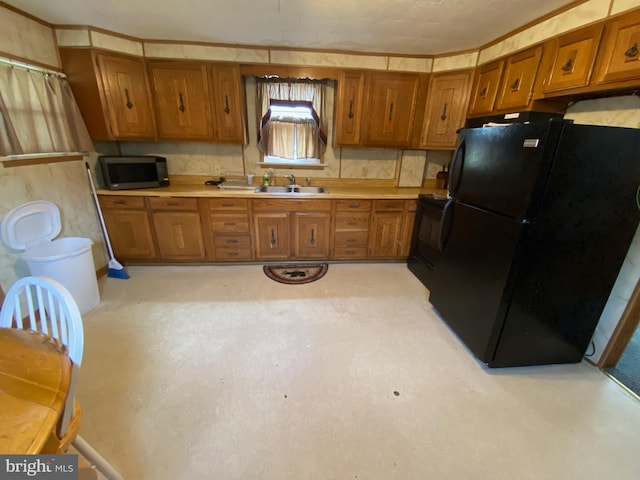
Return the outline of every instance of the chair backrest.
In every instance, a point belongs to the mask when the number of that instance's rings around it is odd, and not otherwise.
[[[41,333],[54,339],[66,348],[68,355],[74,365],[80,366],[82,361],[84,340],[82,318],[76,302],[66,287],[51,278],[30,276],[22,278],[12,285],[6,294],[0,312],[0,327],[10,328],[15,324],[19,328],[24,328]],[[28,322],[25,327],[25,321],[28,316]]]

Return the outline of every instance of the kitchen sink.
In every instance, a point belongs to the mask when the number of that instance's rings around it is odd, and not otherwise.
[[[324,194],[329,193],[329,190],[325,187],[291,185],[281,186],[264,185],[255,189],[256,194],[257,193],[290,194]]]

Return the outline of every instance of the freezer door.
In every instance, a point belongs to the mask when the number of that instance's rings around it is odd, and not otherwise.
[[[534,219],[538,211],[545,185],[551,166],[558,138],[565,122],[554,121],[528,124],[518,124],[484,128],[465,129],[460,132],[458,147],[452,161],[449,180],[449,195],[461,202],[517,219]]]
[[[492,360],[506,311],[506,307],[517,268],[517,252],[520,239],[526,228],[524,224],[512,219],[452,201],[447,207],[442,230],[443,256],[439,259],[430,291],[430,301],[443,319],[477,358],[486,363]]]

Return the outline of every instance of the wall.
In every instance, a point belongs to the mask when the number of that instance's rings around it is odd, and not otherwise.
[[[82,160],[33,166],[9,167],[0,166],[0,219],[4,217],[10,210],[26,202],[36,200],[47,200],[56,204],[61,211],[62,227],[61,236],[73,236],[90,238],[94,241],[93,250],[94,261],[97,268],[106,265],[106,256],[95,208],[92,203],[85,165]],[[14,55],[22,59],[53,66],[59,66],[56,46],[53,31],[49,27],[0,6],[0,51],[8,55]],[[28,269],[19,252],[11,251],[4,245],[0,245],[0,285],[5,292],[19,278],[28,275]]]
[[[588,353],[594,352],[590,358],[594,363],[598,362],[630,298],[634,288],[640,276],[640,227],[634,238],[600,319],[593,338],[594,346]],[[598,99],[579,102],[571,106],[567,111],[565,117],[573,120],[577,123],[636,128],[640,128],[640,97],[630,96]]]

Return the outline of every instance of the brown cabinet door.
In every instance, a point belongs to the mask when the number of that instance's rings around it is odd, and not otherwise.
[[[603,25],[596,25],[555,38],[549,41],[546,48],[545,55],[549,60],[543,60],[545,65],[544,70],[544,85],[543,90],[544,94],[565,90],[570,88],[587,87],[590,81],[603,28]]]
[[[255,239],[256,249],[256,259],[287,259],[290,255],[290,212],[257,212],[254,216]]]
[[[211,92],[215,137],[217,141],[229,143],[245,143],[246,137],[246,130],[243,88],[239,67],[235,65],[224,65],[214,64],[210,66]]]
[[[205,252],[199,212],[156,212],[152,214],[154,227],[160,255],[161,259],[172,260],[199,260],[205,258]]]
[[[375,258],[394,258],[399,256],[402,229],[401,231],[403,216],[402,211],[398,212],[388,211],[390,212],[376,212],[373,217],[370,238],[370,257]]]
[[[330,223],[331,214],[328,212],[295,212],[293,217],[294,221],[294,256],[297,258],[314,258],[327,259],[329,256],[330,234]]]
[[[155,133],[150,98],[143,59],[102,54],[97,54],[96,59],[100,72],[109,122],[109,126],[114,139],[154,139]]]
[[[362,109],[363,103],[365,83],[365,74],[362,72],[342,72],[338,79],[338,84],[335,109],[335,122],[334,145],[339,146],[354,146],[360,144],[361,136]]]
[[[472,71],[458,73],[434,75],[431,79],[429,87],[425,113],[425,118],[420,143],[420,148],[447,149],[455,148],[457,140],[457,130],[464,126],[469,99]]]
[[[415,74],[377,72],[369,74],[367,78],[365,120],[363,135],[363,145],[375,147],[407,147],[411,146],[412,130],[418,93],[419,76]]]
[[[598,63],[596,83],[601,84],[623,81],[635,81],[640,85],[640,29],[640,10],[631,14],[622,16],[616,20],[607,22],[605,28],[601,51],[598,58]]]
[[[148,260],[156,258],[156,251],[154,245],[149,221],[146,210],[142,211],[134,210],[113,210],[107,209],[103,211],[103,216],[115,256],[120,260]]]
[[[504,66],[504,61],[500,60],[479,67],[472,91],[472,97],[469,112],[469,116],[485,114],[489,113],[493,111]]]
[[[188,63],[170,61],[164,62],[154,61],[149,64],[150,73],[153,87],[158,133],[159,137],[165,139],[192,140],[209,140],[213,138],[213,130],[211,120],[210,103],[206,64]]]
[[[496,104],[496,110],[511,109],[519,109],[527,107],[532,97],[535,80],[542,54],[542,46],[538,46],[519,53],[509,57],[506,61],[504,76]]]

